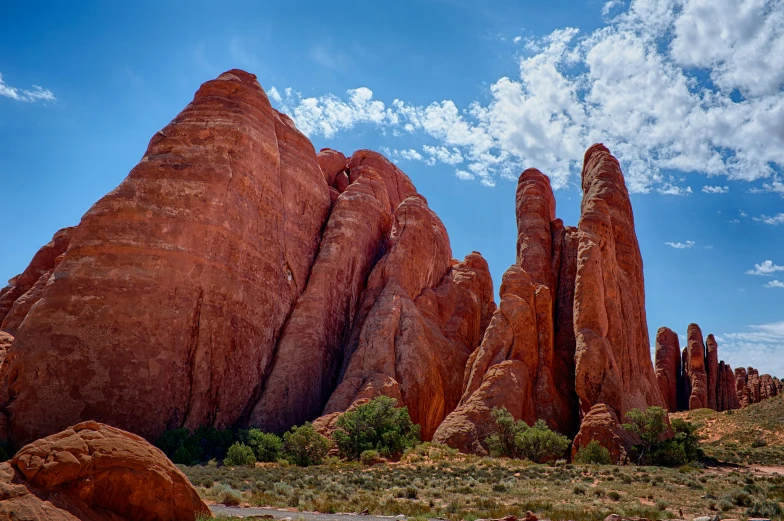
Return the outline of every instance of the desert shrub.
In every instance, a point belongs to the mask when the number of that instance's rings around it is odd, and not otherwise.
[[[201,461],[207,461],[214,458],[224,458],[229,448],[236,440],[235,434],[230,430],[220,430],[210,427],[201,427],[192,432],[184,428],[166,431],[156,440],[155,445],[159,448],[175,463],[189,465]]]
[[[784,515],[784,511],[779,503],[771,500],[754,501],[747,510],[747,516],[750,518],[765,518],[770,519],[774,517],[779,517]]]
[[[316,465],[321,463],[329,450],[329,444],[328,440],[315,431],[312,425],[308,422],[301,426],[297,427],[292,427],[290,431],[286,432],[283,437],[283,450],[284,458],[295,465],[302,466]]]
[[[224,459],[224,465],[233,466],[253,466],[256,462],[256,458],[253,449],[240,442],[236,442],[230,446]]]
[[[384,456],[396,456],[402,454],[405,449],[417,445],[420,440],[420,427],[412,422],[406,407],[397,407],[397,400],[384,396],[380,396],[371,401],[341,415],[337,420],[336,429],[332,436],[342,457],[352,460],[357,460],[364,451],[373,450],[377,451]]]
[[[364,450],[360,455],[359,459],[362,464],[367,465],[371,465],[381,460],[380,454],[375,450]]]
[[[616,491],[613,490],[613,491],[608,492],[607,496],[612,500],[615,501],[619,501],[621,497],[620,493]]]
[[[492,455],[514,458],[525,458],[540,463],[561,458],[571,444],[568,438],[551,430],[543,420],[537,420],[533,426],[529,426],[522,420],[515,421],[510,412],[504,408],[493,408],[491,413],[496,423],[496,432],[486,439]]]
[[[608,449],[602,446],[597,440],[593,440],[587,445],[579,449],[574,459],[574,463],[585,464],[611,464],[612,462],[611,455]]]
[[[260,429],[252,428],[246,431],[240,431],[240,439],[247,445],[252,448],[257,460],[263,462],[274,462],[281,458],[283,450],[283,440],[275,434],[262,432]]]
[[[697,427],[681,419],[674,419],[671,425],[675,435],[670,439],[660,440],[667,430],[666,418],[668,413],[660,407],[649,407],[644,411],[633,409],[627,413],[628,423],[623,424],[623,428],[634,434],[641,440],[641,444],[634,446],[637,457],[637,464],[677,467],[696,460],[703,457],[695,433]]]

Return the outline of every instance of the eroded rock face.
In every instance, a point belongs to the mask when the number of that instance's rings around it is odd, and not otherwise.
[[[688,364],[685,369],[685,373],[689,379],[690,385],[690,392],[688,402],[689,410],[694,410],[708,407],[708,396],[707,377],[705,367],[705,350],[701,328],[696,324],[693,323],[688,326],[687,336],[688,342],[687,351]]]
[[[382,394],[392,397],[408,407],[413,421],[421,426],[423,439],[430,439],[438,425],[457,404],[461,394],[463,369],[470,354],[479,343],[494,306],[492,302],[492,286],[486,262],[476,252],[454,267],[446,229],[420,195],[406,197],[396,209],[387,252],[372,271],[362,297],[345,350],[346,363],[339,384],[329,399],[324,410],[325,417],[341,412]]]
[[[68,247],[75,228],[69,227],[57,231],[50,242],[38,250],[28,266],[23,273],[14,277],[0,293],[0,330],[14,334],[32,306],[39,298],[52,273],[61,260]]]
[[[715,339],[713,335],[709,334],[706,339],[705,369],[707,382],[707,407],[714,410],[721,410],[718,406],[718,390],[719,378],[718,367],[719,363],[718,354],[718,347]]]
[[[586,151],[582,175],[583,196],[581,211],[574,303],[574,324],[576,339],[576,388],[582,414],[587,415],[595,404],[607,404],[620,419],[632,408],[645,408],[650,405],[665,406],[653,369],[646,322],[642,260],[634,229],[634,220],[630,200],[618,162],[603,145],[594,145]]]
[[[576,229],[564,227],[562,222],[555,218],[555,202],[548,178],[536,169],[528,169],[519,178],[516,198],[518,231],[517,264],[509,268],[504,276],[501,289],[501,302],[490,323],[480,347],[471,356],[467,364],[460,405],[444,421],[435,433],[434,439],[467,452],[486,453],[484,441],[493,428],[492,407],[505,407],[517,418],[532,424],[537,418],[546,421],[551,428],[571,436],[576,432],[578,423],[576,395],[574,391],[574,338],[572,316],[577,237]]]
[[[325,148],[320,150],[316,157],[318,163],[328,185],[332,186],[337,175],[346,170],[347,161],[346,157],[341,153],[337,151],[327,148]]]
[[[740,367],[735,369],[736,389],[736,396],[741,407],[747,407],[751,402],[751,397],[749,388],[747,384],[748,382],[748,376],[745,368]]]
[[[369,168],[364,175],[349,186],[338,199],[327,224],[318,255],[312,268],[306,289],[298,300],[279,340],[274,366],[264,384],[264,390],[250,417],[250,424],[271,432],[283,432],[293,425],[299,425],[318,416],[335,385],[343,359],[343,347],[358,308],[360,296],[370,272],[383,250],[383,245],[391,226],[388,195],[382,179],[375,170]]]
[[[10,461],[0,464],[0,518],[14,520],[42,519],[59,521],[84,520],[96,521],[111,520],[167,521],[172,520],[191,521],[200,516],[211,516],[210,512],[186,477],[166,457],[162,452],[137,436],[109,426],[90,421],[81,423],[62,432],[36,441],[22,448]]]
[[[602,446],[608,449],[614,464],[625,464],[628,460],[631,448],[640,441],[631,434],[622,428],[617,416],[611,407],[606,404],[601,403],[593,406],[581,423],[580,430],[574,439],[572,447],[572,460],[579,450],[595,440]]]
[[[657,382],[661,393],[670,412],[676,412],[679,410],[678,401],[678,387],[680,386],[681,372],[681,353],[678,336],[675,332],[668,328],[662,327],[657,331],[655,353],[655,370]]]
[[[154,439],[165,429],[206,425],[222,427],[233,425],[254,400],[273,355],[277,338],[294,303],[304,288],[330,206],[328,189],[311,144],[295,129],[290,119],[274,111],[254,76],[236,69],[202,85],[191,104],[151,140],[147,153],[121,185],[94,205],[82,219],[68,250],[38,302],[19,329],[1,374],[7,387],[1,401],[9,417],[9,436],[15,443],[29,441],[87,418],[97,419]]]

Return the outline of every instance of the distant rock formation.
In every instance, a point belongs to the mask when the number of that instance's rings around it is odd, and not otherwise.
[[[746,368],[736,368],[734,373],[736,381],[736,398],[740,406],[744,407],[778,395],[782,392],[782,384],[779,379],[768,374],[764,374],[760,376],[758,370],[752,367]]]
[[[688,379],[689,396],[688,401],[689,409],[692,410],[708,407],[708,386],[706,368],[706,361],[705,348],[702,331],[697,324],[692,323],[688,325],[687,336],[687,357],[688,363],[685,369],[686,378]]]
[[[90,421],[81,423],[56,434],[36,441],[24,447],[9,461],[0,463],[0,518],[15,521],[34,519],[57,521],[75,521],[80,520],[103,521],[141,520],[156,521],[193,521],[198,518],[211,516],[210,511],[186,477],[166,457],[162,452],[137,436],[109,426]]]
[[[681,353],[678,336],[675,332],[668,328],[662,327],[657,331],[655,351],[655,370],[658,385],[669,411],[676,412],[680,410],[678,397],[680,382],[682,377],[681,362]]]

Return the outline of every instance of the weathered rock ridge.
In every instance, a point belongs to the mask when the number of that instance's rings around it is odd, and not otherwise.
[[[93,206],[75,229],[60,231],[0,296],[4,317],[15,317],[6,330],[15,336],[0,370],[0,435],[19,445],[87,419],[101,421],[155,440],[165,429],[257,425],[276,432],[381,393],[397,397],[428,436],[459,401],[465,362],[478,345],[495,307],[488,264],[475,252],[461,262],[453,259],[446,230],[404,173],[378,153],[361,149],[348,158],[333,150],[317,153],[288,117],[274,110],[254,75],[234,69],[201,86],[191,103],[167,126],[153,137],[143,158],[119,186]]]
[[[25,446],[9,461],[0,464],[0,518],[14,520],[44,519],[54,521],[74,521],[78,520],[101,521],[192,521],[199,517],[210,516],[210,512],[186,477],[166,457],[162,452],[138,436],[89,420]]]
[[[555,216],[555,202],[548,178],[534,168],[524,171],[517,183],[517,261],[504,275],[499,304],[481,343],[467,364],[460,404],[437,429],[434,439],[465,451],[484,452],[484,440],[492,427],[491,408],[505,406],[515,418],[531,423],[542,418],[554,429],[573,437],[580,430],[575,442],[577,448],[596,438],[620,442],[618,421],[631,409],[664,404],[651,363],[645,315],[642,265],[629,198],[618,162],[603,145],[595,145],[586,152],[583,173],[583,198],[579,228],[566,227]],[[596,419],[580,427],[583,416]],[[614,453],[617,460],[623,451],[619,446]]]

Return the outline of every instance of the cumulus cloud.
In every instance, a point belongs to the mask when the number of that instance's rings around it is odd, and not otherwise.
[[[764,285],[764,287],[769,288],[784,288],[784,282],[778,281],[780,280],[772,280]]]
[[[778,215],[772,216],[761,215],[760,217],[753,217],[754,221],[761,222],[771,225],[776,225],[784,223],[784,213],[779,213]]]
[[[688,241],[682,242],[666,242],[665,244],[673,248],[678,249],[685,249],[692,248],[696,243],[693,241],[686,240]]]
[[[26,102],[49,101],[55,101],[56,99],[53,93],[49,90],[39,86],[33,85],[31,90],[16,88],[5,83],[1,74],[0,76],[0,96],[6,97],[18,101]]]
[[[758,190],[784,194],[780,173],[784,161],[784,0],[633,0],[627,5],[618,0],[605,2],[603,12],[612,15],[602,27],[582,35],[577,28],[561,28],[540,39],[527,41],[518,62],[517,74],[496,79],[481,100],[460,108],[449,98],[424,105],[413,105],[398,99],[386,102],[373,99],[371,90],[361,86],[339,97],[330,94],[307,98],[290,91],[280,105],[307,134],[328,137],[363,123],[416,135],[430,146],[447,148],[449,155],[424,153],[430,163],[457,165],[488,186],[500,178],[514,179],[524,168],[535,166],[549,175],[556,189],[576,183],[585,149],[594,142],[604,142],[621,161],[630,192],[688,195],[692,189],[675,183],[668,172],[692,172],[747,181],[764,180]],[[705,186],[706,193],[723,193],[727,186]]]
[[[755,264],[754,269],[746,271],[746,274],[750,275],[767,276],[771,276],[775,273],[779,271],[784,271],[784,266],[780,266],[775,264],[770,260],[766,260],[760,264]]]
[[[707,185],[702,187],[702,192],[712,194],[725,194],[729,192],[729,186],[709,186]]]
[[[769,373],[775,376],[784,376],[784,359],[781,355],[784,344],[784,321],[766,324],[749,326],[749,331],[728,333],[716,337],[721,355],[724,360],[734,367],[743,367],[751,365],[763,372]]]
[[[402,150],[395,150],[390,154],[392,159],[396,160],[400,159],[410,161],[422,161],[424,158],[420,153],[413,149],[404,149]]]
[[[474,175],[469,172],[462,170],[456,170],[455,175],[458,179],[463,180],[472,180],[474,179]]]

